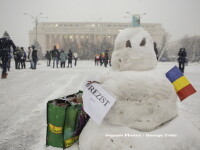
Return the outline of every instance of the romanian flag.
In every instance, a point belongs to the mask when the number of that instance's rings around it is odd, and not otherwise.
[[[170,81],[173,85],[181,101],[183,100],[189,96],[195,93],[196,91],[191,84],[179,69],[177,66],[174,66],[173,68],[166,73],[166,76]]]

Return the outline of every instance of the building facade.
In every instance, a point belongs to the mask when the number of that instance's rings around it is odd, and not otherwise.
[[[42,49],[43,54],[44,52],[45,54],[47,50],[49,50],[53,49],[53,46],[56,45],[58,49],[63,49],[69,42],[66,41],[76,41],[76,43],[77,47],[81,49],[81,43],[83,43],[83,41],[91,41],[94,43],[98,43],[104,39],[105,40],[111,43],[113,47],[114,43],[116,37],[120,31],[124,29],[132,26],[131,23],[109,22],[41,22],[38,24],[37,31],[37,39]],[[149,23],[144,23],[140,25],[149,32],[153,39],[157,44],[158,48],[162,47],[163,43],[168,35],[163,28],[161,24]],[[33,43],[36,38],[36,29],[34,28],[33,30],[29,32],[29,39],[30,45]]]

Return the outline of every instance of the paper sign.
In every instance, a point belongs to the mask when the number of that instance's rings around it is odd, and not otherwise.
[[[105,88],[100,84],[95,82],[89,81],[85,83],[84,82],[83,97],[82,95],[83,101],[83,106],[84,110],[93,120],[96,124],[100,125],[102,121],[115,102],[116,100],[116,98],[105,90]]]

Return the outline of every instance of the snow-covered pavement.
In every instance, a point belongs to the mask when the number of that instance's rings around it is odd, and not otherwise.
[[[71,68],[57,68],[47,67],[45,61],[40,61],[37,70],[26,69],[24,70],[16,70],[12,68],[6,80],[0,80],[0,127],[1,131],[0,136],[0,150],[54,150],[58,148],[48,147],[47,149],[45,145],[46,129],[46,105],[47,101],[56,98],[77,92],[78,90],[82,89],[83,82],[90,76],[98,76],[101,74],[106,72],[109,68],[99,67],[101,66],[94,66],[94,61],[79,61],[78,66]],[[180,112],[184,114],[182,115],[197,128],[200,134],[200,96],[198,91],[200,91],[200,64],[194,63],[186,67],[185,75],[198,92],[196,93],[185,100],[179,105]],[[173,67],[177,63],[159,63],[157,67],[162,73],[166,72]],[[78,150],[78,145],[76,144],[68,150]],[[29,68],[29,64],[27,62],[27,68]]]

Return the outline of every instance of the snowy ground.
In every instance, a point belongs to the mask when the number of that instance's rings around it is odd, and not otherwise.
[[[46,62],[39,62],[37,70],[25,69],[27,70],[16,70],[12,68],[7,80],[0,80],[0,127],[1,131],[0,136],[0,150],[54,150],[58,148],[49,147],[47,149],[45,145],[46,129],[46,105],[47,101],[76,92],[80,89],[82,89],[82,85],[86,78],[90,76],[98,76],[102,73],[106,72],[109,69],[98,66],[94,66],[94,61],[79,61],[77,67],[69,68],[56,68],[46,67]],[[194,125],[194,128],[197,128],[200,135],[200,94],[198,92],[185,100],[179,105],[180,111],[186,119]],[[186,67],[185,75],[196,89],[198,91],[200,91],[200,64],[194,63]],[[159,63],[156,69],[160,69],[162,72],[166,72],[173,67],[177,63]],[[78,145],[76,144],[68,150],[78,150]],[[29,68],[29,64],[27,62],[27,68]]]

